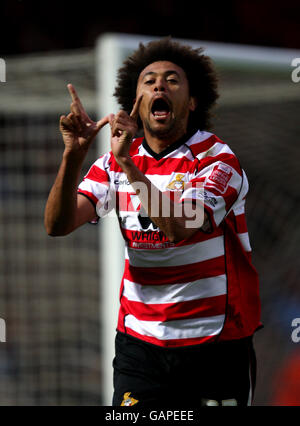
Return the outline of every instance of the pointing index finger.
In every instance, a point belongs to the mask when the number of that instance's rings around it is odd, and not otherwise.
[[[137,121],[139,113],[139,109],[140,105],[143,95],[141,95],[136,101],[130,114],[130,117]]]
[[[79,97],[73,85],[72,84],[68,84],[68,86],[67,84],[68,90],[72,99],[72,101],[78,103],[80,106],[81,104],[81,102]]]

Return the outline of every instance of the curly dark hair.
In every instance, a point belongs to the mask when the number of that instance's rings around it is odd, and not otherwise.
[[[124,61],[123,66],[118,70],[117,83],[114,94],[123,110],[129,113],[132,109],[136,95],[136,89],[139,76],[143,69],[150,64],[157,61],[169,61],[179,66],[185,71],[189,84],[190,96],[197,98],[197,108],[189,115],[189,130],[198,129],[203,130],[207,130],[211,127],[212,107],[214,106],[219,95],[217,89],[218,79],[214,68],[211,59],[203,54],[203,48],[194,49],[187,45],[183,45],[172,40],[170,36],[162,39],[149,42],[147,45],[140,44],[138,49]],[[139,128],[143,124],[139,121]]]

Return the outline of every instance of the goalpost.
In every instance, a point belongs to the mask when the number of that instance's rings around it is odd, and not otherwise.
[[[293,58],[300,57],[300,52],[292,50],[207,42],[206,41],[180,40],[176,40],[190,45],[194,48],[204,47],[204,53],[211,57],[219,68],[224,70],[245,71],[255,73],[259,70],[266,72],[276,72],[285,76],[279,79],[277,85],[265,83],[263,92],[260,85],[256,86],[246,80],[240,85],[221,85],[221,105],[241,105],[276,99],[290,100],[299,99],[299,93],[291,83],[290,76],[293,70],[292,65]],[[117,217],[110,217],[103,219],[99,228],[100,254],[100,309],[101,321],[102,385],[103,405],[111,405],[113,388],[113,376],[112,362],[114,355],[114,342],[119,302],[119,290],[124,264],[124,243],[119,228]],[[116,82],[117,71],[123,61],[141,42],[146,43],[157,38],[136,35],[118,34],[105,34],[99,38],[96,46],[97,110],[97,116],[102,117],[111,112],[116,113],[119,108],[113,94]],[[98,141],[98,154],[101,155],[110,150],[110,129],[107,125],[100,133]]]

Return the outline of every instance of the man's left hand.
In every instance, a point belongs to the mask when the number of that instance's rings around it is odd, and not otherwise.
[[[125,111],[120,111],[115,115],[110,115],[111,137],[111,146],[112,152],[116,160],[120,166],[130,158],[129,154],[131,143],[133,138],[137,132],[138,128],[137,122],[139,114],[139,107],[142,99],[141,95],[136,101],[133,108],[129,116]]]

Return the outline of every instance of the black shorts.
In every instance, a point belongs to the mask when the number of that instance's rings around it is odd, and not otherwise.
[[[198,345],[180,348],[163,348],[140,340],[122,333],[118,332],[116,338],[116,355],[113,362],[114,372],[114,387],[113,406],[123,405],[127,406],[134,405],[141,407],[190,407],[195,408],[207,405],[237,405],[246,406],[251,404],[254,390],[256,370],[256,360],[251,337],[240,340]]]

